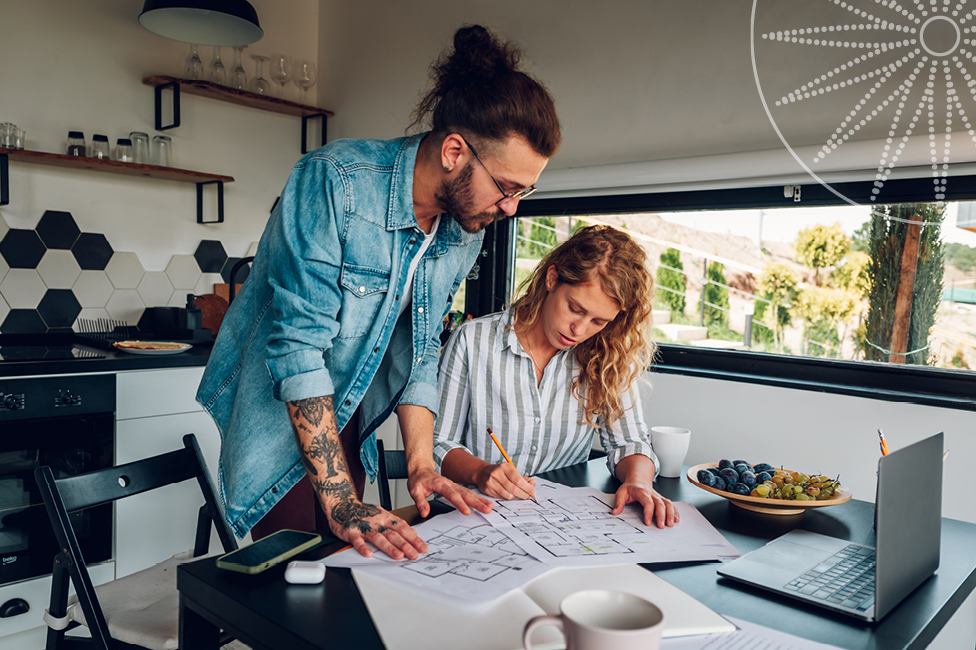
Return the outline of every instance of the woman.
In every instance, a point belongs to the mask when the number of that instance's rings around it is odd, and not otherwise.
[[[523,296],[508,310],[464,323],[452,336],[441,356],[439,382],[440,416],[435,427],[434,454],[443,475],[459,483],[476,485],[485,494],[502,499],[527,498],[534,492],[534,480],[524,477],[587,460],[594,433],[598,432],[608,456],[608,468],[622,483],[616,494],[613,514],[619,514],[627,503],[637,502],[643,505],[646,525],[671,526],[679,520],[673,504],[652,489],[657,463],[633,384],[653,359],[655,347],[649,338],[653,281],[645,266],[646,254],[627,234],[606,225],[583,228],[547,255],[539,264]],[[499,438],[517,467],[509,466],[491,439],[489,429]]]

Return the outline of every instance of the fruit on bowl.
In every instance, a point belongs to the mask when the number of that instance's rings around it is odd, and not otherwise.
[[[743,496],[792,501],[823,501],[831,499],[840,485],[839,478],[833,479],[827,476],[818,474],[806,474],[781,468],[777,469],[767,463],[760,463],[753,465],[745,461],[721,459],[716,467],[699,469],[697,473],[698,482],[703,485]]]
[[[685,476],[691,483],[704,490],[727,499],[734,505],[745,509],[768,514],[789,515],[802,514],[806,509],[837,505],[849,501],[852,497],[851,491],[838,480],[819,474],[810,475],[782,468],[776,468],[766,463],[752,464],[746,461],[724,459],[718,463],[705,463],[689,468]]]

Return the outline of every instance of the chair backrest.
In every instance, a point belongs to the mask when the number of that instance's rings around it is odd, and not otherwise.
[[[389,481],[396,479],[407,479],[408,475],[405,452],[401,450],[385,450],[382,440],[377,439],[378,461],[378,475],[377,482],[380,498],[380,505],[387,510],[392,510],[392,499]]]
[[[51,603],[48,613],[55,618],[66,617],[69,580],[74,586],[94,643],[99,648],[111,648],[113,644],[69,516],[72,512],[104,504],[191,479],[196,479],[205,500],[198,513],[193,556],[201,556],[209,551],[211,526],[215,526],[222,546],[226,552],[238,549],[236,540],[220,511],[213,483],[194,435],[188,434],[183,437],[184,448],[138,461],[81,475],[57,479],[49,466],[40,466],[35,471],[35,477],[61,550],[54,563]],[[64,641],[64,631],[48,630],[48,650]]]

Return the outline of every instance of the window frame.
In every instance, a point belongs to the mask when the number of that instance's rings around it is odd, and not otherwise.
[[[658,362],[652,368],[654,372],[732,381],[972,411],[976,411],[976,372],[919,366],[783,355],[754,351],[699,348],[674,344],[661,344]],[[520,203],[520,218],[606,214],[624,214],[708,210],[724,210],[843,205],[848,204],[822,184],[812,183],[798,186],[800,200],[785,196],[783,185],[727,189],[559,198],[533,198]],[[515,218],[493,223],[487,230],[484,243],[476,265],[475,279],[468,281],[466,311],[476,317],[502,309],[509,299],[515,253]],[[885,182],[884,204],[932,202],[932,178],[915,178]],[[976,176],[951,177],[945,202],[976,200]],[[872,181],[831,184],[843,196],[868,196],[873,185]]]

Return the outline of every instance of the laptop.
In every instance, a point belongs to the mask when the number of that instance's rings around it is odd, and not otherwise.
[[[875,511],[876,548],[802,530],[794,530],[719,568],[720,575],[759,587],[867,621],[879,621],[938,568],[940,556],[942,483],[943,469],[943,432],[880,457]]]

